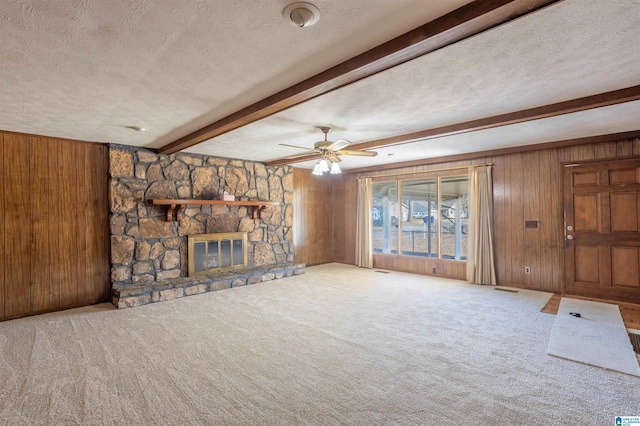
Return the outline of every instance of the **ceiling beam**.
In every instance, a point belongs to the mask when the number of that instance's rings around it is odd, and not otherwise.
[[[158,152],[162,154],[172,154],[294,106],[316,97],[447,46],[556,2],[560,0],[482,0],[472,2],[417,28],[350,59],[219,120],[160,148]]]
[[[483,151],[452,155],[441,157],[413,160],[403,162],[357,168],[353,169],[343,170],[343,174],[363,173],[377,171],[390,170],[436,164],[476,160],[482,158],[486,158],[518,153],[530,152],[549,149],[555,149],[583,145],[617,141],[622,140],[640,138],[640,130],[593,136],[550,142],[520,146],[509,147]]]
[[[350,145],[348,149],[367,150],[421,141],[510,125],[567,114],[629,102],[640,100],[640,85],[618,90],[585,97],[543,106],[450,125],[422,130],[410,133],[377,140]],[[273,160],[264,164],[272,166],[308,161],[317,158],[314,154]]]

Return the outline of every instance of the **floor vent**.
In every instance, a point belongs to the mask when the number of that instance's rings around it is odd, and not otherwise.
[[[374,271],[374,272],[387,274],[390,273],[389,271],[377,270]]]
[[[628,333],[632,345],[635,353],[640,354],[640,334],[632,333]]]
[[[510,289],[512,288],[495,287],[494,290],[505,291],[505,292],[518,293],[519,291],[520,290]]]

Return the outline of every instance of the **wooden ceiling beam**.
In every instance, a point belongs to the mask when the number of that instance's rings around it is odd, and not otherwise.
[[[454,162],[475,160],[479,158],[494,157],[508,154],[529,152],[550,149],[562,148],[581,145],[618,141],[619,140],[640,138],[640,130],[593,136],[557,141],[535,144],[495,149],[491,150],[452,155],[441,157],[407,161],[403,162],[372,166],[343,170],[343,174],[363,173],[376,171],[402,169],[403,168]]]
[[[160,148],[158,152],[162,154],[174,153],[251,123],[311,99],[439,49],[544,7],[560,0],[483,0],[474,1],[430,22],[350,59],[219,120]]]
[[[634,101],[640,100],[640,85],[618,90],[552,104],[465,122],[441,127],[427,129],[377,140],[350,145],[348,149],[368,150],[421,141],[459,134],[517,124],[567,114]],[[294,158],[286,158],[265,162],[266,165],[276,165],[289,164],[311,160],[315,158],[310,156],[299,156]]]

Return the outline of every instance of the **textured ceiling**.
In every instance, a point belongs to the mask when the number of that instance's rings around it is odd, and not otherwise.
[[[227,156],[236,151],[239,146],[252,147],[251,156],[262,161],[304,153],[304,151],[277,145],[283,143],[311,147],[321,134],[313,126],[320,124],[334,126],[333,137],[347,139],[355,143],[531,108],[640,84],[640,1],[566,0],[545,9],[353,84],[234,131],[192,148],[191,152],[212,153]],[[604,109],[588,113],[590,120],[577,125],[574,116],[553,118],[491,131],[414,143],[398,148],[380,150],[377,158],[343,158],[343,169],[521,145],[629,130],[640,130],[637,108],[632,116],[618,117]],[[396,152],[393,158],[384,158],[388,150]],[[312,161],[296,165],[312,168]]]
[[[151,147],[159,147],[199,128],[465,4],[468,0],[323,0],[313,1],[323,14],[318,25],[301,30],[285,22],[280,14],[289,1],[222,0],[212,1],[90,0],[76,1],[18,0],[3,2],[0,15],[0,129],[85,140]],[[330,139],[342,138],[358,143],[558,102],[640,84],[640,0],[565,0],[544,9],[192,147],[187,151],[226,157],[264,161],[305,153],[278,143],[310,147],[323,136],[316,126],[331,125]],[[492,129],[380,149],[378,158],[343,157],[343,169],[640,129],[638,102]],[[125,126],[149,127],[146,133],[135,133]],[[313,167],[312,161],[297,166]]]
[[[469,0],[440,0],[426,2],[422,0],[313,0],[321,12],[321,20],[315,26],[301,30],[285,21],[281,13],[289,1],[275,0],[171,0],[86,0],[62,1],[40,0],[13,0],[1,2],[0,15],[0,129],[86,140],[158,147],[418,26],[465,4]],[[147,133],[134,133],[125,126],[147,127]]]
[[[485,130],[415,142],[378,149],[378,157],[356,157],[342,156],[341,169],[358,168],[419,159],[445,156],[527,145],[608,134],[614,132],[621,132],[639,130],[640,100],[623,104],[550,118]],[[313,168],[315,161],[294,164],[297,168]]]

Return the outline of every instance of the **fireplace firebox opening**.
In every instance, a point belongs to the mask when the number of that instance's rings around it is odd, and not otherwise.
[[[234,233],[220,233],[193,235],[188,237],[188,255],[189,275],[190,277],[202,275],[220,271],[247,268],[248,263],[247,258],[247,232],[236,232]]]

